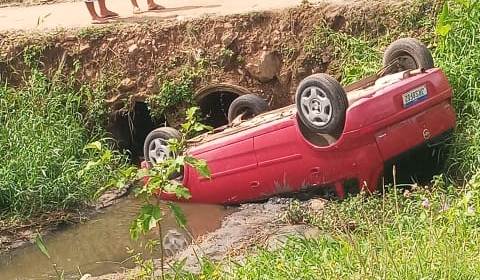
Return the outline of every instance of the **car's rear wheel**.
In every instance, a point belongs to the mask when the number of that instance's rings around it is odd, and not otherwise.
[[[174,128],[166,127],[161,127],[163,128],[158,128],[149,133],[144,143],[144,156],[146,161],[153,164],[159,164],[171,156],[169,147],[168,142],[171,139],[181,139],[181,133]]]
[[[228,120],[230,124],[238,117],[242,114],[242,120],[250,119],[262,113],[267,111],[268,107],[268,104],[265,99],[253,94],[247,94],[239,97],[233,101],[229,108],[228,113]]]
[[[317,133],[330,134],[335,135],[341,133],[344,127],[345,118],[348,102],[346,92],[336,79],[326,74],[315,74],[304,79],[299,85],[296,94],[295,100],[299,118],[305,126],[313,132]]]
[[[402,38],[392,43],[385,51],[383,59],[383,65],[386,69],[385,74],[392,74],[407,70],[422,68],[426,69],[430,69],[434,67],[434,62],[430,50],[420,41],[413,38]]]

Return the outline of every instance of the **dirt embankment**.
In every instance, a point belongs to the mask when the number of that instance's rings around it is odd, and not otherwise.
[[[435,4],[415,1],[389,1],[380,3],[374,7],[366,2],[360,1],[347,4],[330,4],[306,5],[280,12],[266,12],[215,18],[204,18],[186,22],[152,23],[132,25],[118,25],[101,28],[89,28],[73,31],[58,31],[46,34],[18,33],[0,33],[0,77],[15,85],[20,83],[24,72],[29,70],[24,61],[25,55],[39,58],[43,69],[52,74],[63,60],[66,70],[77,69],[76,77],[80,84],[100,87],[108,92],[105,96],[96,96],[97,100],[87,106],[94,106],[95,102],[106,100],[110,110],[118,110],[135,101],[142,101],[165,92],[165,85],[182,77],[194,92],[203,86],[218,83],[229,83],[243,87],[266,98],[274,108],[288,104],[298,82],[307,75],[318,72],[328,72],[338,77],[339,70],[335,55],[335,46],[325,44],[329,32],[340,32],[374,39],[387,33],[397,36],[411,24],[412,33],[423,31],[415,29],[415,20],[433,11]],[[155,98],[150,98],[151,103],[155,103]]]

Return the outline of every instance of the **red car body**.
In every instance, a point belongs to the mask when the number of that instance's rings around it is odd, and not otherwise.
[[[351,103],[347,111],[344,129],[341,135],[327,145],[317,145],[307,138],[293,106],[266,113],[236,127],[227,129],[220,133],[205,135],[191,141],[202,144],[192,144],[187,153],[197,158],[206,160],[211,171],[211,178],[202,178],[193,168],[186,166],[184,171],[183,184],[189,189],[192,196],[189,202],[220,204],[234,204],[266,198],[282,193],[300,191],[307,187],[319,187],[330,186],[340,198],[346,194],[345,183],[355,180],[361,188],[374,192],[381,177],[386,162],[432,140],[453,129],[456,121],[454,110],[451,104],[452,90],[443,72],[436,68],[398,81],[379,89],[372,86],[362,90],[362,98]],[[406,104],[404,95],[419,88],[426,88],[428,93],[413,104]],[[168,195],[162,196],[167,199],[176,199]],[[347,96],[355,93],[349,92]]]

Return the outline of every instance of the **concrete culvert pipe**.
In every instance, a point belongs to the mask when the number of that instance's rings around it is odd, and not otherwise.
[[[220,84],[216,84],[204,87],[197,91],[195,95],[195,99],[201,111],[204,123],[215,128],[223,126],[228,124],[228,111],[231,104],[235,99],[242,95],[251,94],[251,92],[245,88],[230,84],[222,83]]]
[[[138,162],[142,156],[143,158],[143,144],[148,133],[154,129],[155,127],[148,108],[147,104],[143,102],[135,102],[134,106],[132,107],[130,111],[125,109],[117,110],[110,113],[108,126],[108,130],[113,138],[117,141],[119,150],[128,151],[133,162]]]

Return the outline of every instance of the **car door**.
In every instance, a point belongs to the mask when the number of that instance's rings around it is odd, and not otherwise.
[[[306,176],[302,167],[302,162],[303,156],[300,152],[300,144],[298,140],[298,134],[294,125],[288,126],[273,130],[267,133],[260,135],[254,137],[254,144],[258,165],[258,170],[260,174],[256,188],[265,196],[269,196],[274,194],[295,191],[301,187]]]
[[[191,175],[189,184],[190,190],[194,199],[199,201],[213,203],[234,203],[251,199],[259,195],[251,191],[255,189],[258,176],[257,163],[254,150],[253,138],[251,137],[242,140],[231,142],[216,148],[196,155],[196,157],[206,160],[211,172],[211,179],[200,178],[196,175]]]

